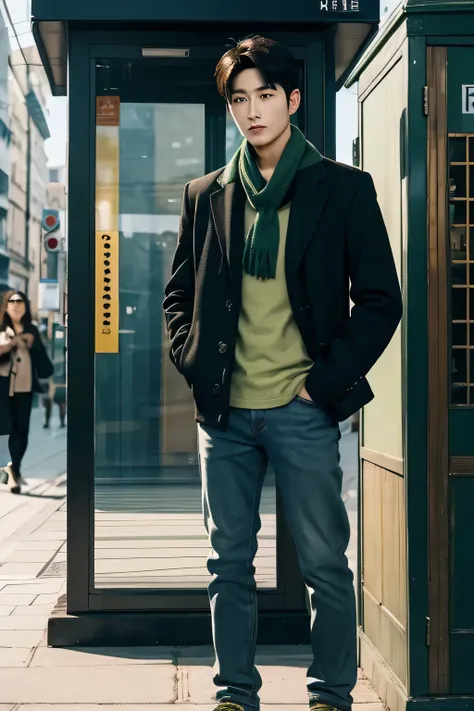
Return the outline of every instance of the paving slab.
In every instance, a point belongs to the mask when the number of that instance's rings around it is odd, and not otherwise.
[[[274,704],[307,704],[306,679],[306,669],[275,666],[266,666],[256,665],[262,677],[262,688],[260,692],[261,703]],[[208,667],[195,667],[186,667],[190,703],[205,703],[209,704],[215,701],[216,688],[212,680],[212,670]]]
[[[19,617],[30,616],[34,617],[41,616],[49,616],[52,610],[53,606],[51,605],[38,605],[36,606],[33,605],[29,606],[18,606],[14,608],[11,614],[14,616],[21,616]]]
[[[53,553],[59,550],[62,544],[55,541],[32,541],[30,537],[27,540],[20,543],[16,546],[16,551],[48,551]]]
[[[58,593],[50,593],[46,594],[40,594],[36,596],[31,606],[37,607],[39,605],[43,606],[46,605],[55,605],[58,599]]]
[[[146,704],[173,703],[175,696],[175,668],[171,666],[144,665],[128,667],[62,667],[60,677],[54,668],[4,669],[1,674],[2,680],[0,687],[0,703],[35,704],[73,704],[76,711],[79,704]]]
[[[31,649],[19,648],[16,649],[0,648],[0,667],[2,671],[4,667],[12,668],[17,667],[27,667],[31,659],[33,653]],[[0,677],[3,677],[3,671],[0,673]]]
[[[262,688],[259,695],[263,704],[283,704],[287,706],[300,704],[307,705],[306,678],[306,666],[270,665],[259,664],[257,659],[257,666],[262,677]],[[211,703],[215,698],[216,688],[213,683],[211,667],[205,666],[184,667],[183,659],[179,658],[180,670],[185,673],[187,678],[185,682],[189,691],[189,698],[191,703]],[[355,703],[381,703],[379,698],[366,679],[359,679],[353,694]]]
[[[95,704],[87,705],[83,704],[69,705],[53,705],[31,704],[20,705],[15,711],[176,711],[176,709],[181,707],[189,711],[214,711],[216,704],[210,705],[181,704],[178,702],[172,705],[168,704],[138,705],[124,705],[120,704],[114,705],[99,705]],[[308,704],[304,705],[293,705],[284,707],[290,711],[308,711]],[[262,711],[283,711],[281,706],[273,706],[261,705]],[[379,709],[367,709],[367,711],[383,711],[382,705]]]
[[[40,562],[34,562],[30,563],[22,562],[7,562],[0,566],[0,579],[28,579],[35,578],[41,570],[44,564]]]
[[[380,703],[380,699],[375,691],[372,687],[367,679],[362,679],[358,681],[358,682],[353,694],[354,702],[362,704],[371,703]]]
[[[11,615],[15,607],[14,605],[4,605],[0,604],[0,617],[4,616],[8,616]]]
[[[48,616],[26,616],[22,617],[14,615],[4,617],[0,617],[0,645],[1,647],[2,634],[2,630],[20,630],[39,631],[43,631],[46,629],[48,622]]]
[[[8,555],[7,563],[36,563],[45,564],[54,556],[54,551],[29,549],[27,550],[17,550]]]
[[[35,582],[23,583],[20,582],[16,584],[10,583],[4,585],[2,592],[10,594],[20,593],[24,594],[29,593],[42,594],[59,593],[64,583],[64,578],[53,578],[49,579],[39,580]]]
[[[134,704],[130,705],[118,704],[111,705],[107,704],[100,705],[96,704],[56,704],[52,705],[48,704],[22,704],[17,707],[16,711],[153,711],[176,711],[176,708],[180,706],[180,702],[175,704],[153,704],[152,706],[145,704]],[[185,703],[184,708],[188,711],[214,711],[216,705],[198,705]],[[363,706],[359,711],[385,711],[382,702],[376,704],[368,703]],[[285,709],[292,711],[308,711],[308,705],[285,704]],[[273,705],[261,704],[261,711],[282,711],[282,705]],[[11,711],[12,705],[0,705],[0,711]]]
[[[39,630],[0,630],[0,647],[5,648],[24,648],[31,649],[39,644],[44,634],[44,629]]]
[[[14,594],[4,593],[0,592],[0,606],[19,606],[17,605],[27,606],[31,605],[37,596],[37,595],[33,593],[27,594]]]
[[[55,667],[104,666],[126,666],[150,664],[159,665],[173,664],[173,654],[167,649],[153,647],[113,648],[47,648],[37,648],[31,663],[31,667]]]

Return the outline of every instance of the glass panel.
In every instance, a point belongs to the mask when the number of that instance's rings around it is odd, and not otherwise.
[[[465,138],[461,138],[449,138],[449,158],[450,162],[466,162],[466,142]]]
[[[466,232],[466,228],[452,227],[450,232],[451,250],[451,260],[466,261],[467,257]],[[450,207],[454,207],[452,204]]]
[[[466,170],[467,170],[465,166],[450,166],[450,175],[452,188],[456,187],[455,188],[455,195],[452,195],[452,197],[461,198],[466,198]]]
[[[452,324],[452,342],[453,346],[456,345],[467,345],[467,341],[468,329],[467,324]]]
[[[453,349],[452,354],[452,379],[453,383],[465,383],[467,379],[467,351],[464,349]]]
[[[470,321],[474,320],[474,290],[473,288],[469,288],[469,313],[467,318]]]
[[[474,163],[474,137],[470,137],[469,140],[469,162]]]
[[[115,351],[96,352],[95,539],[95,588],[205,589],[210,579],[205,565],[209,547],[202,514],[193,400],[189,389],[168,358],[169,345],[162,310],[164,291],[176,247],[183,186],[187,181],[205,174],[205,105],[201,103],[135,103],[130,87],[116,108],[112,99],[109,107],[110,119],[98,117],[97,136],[97,240],[103,230],[118,232],[118,344]],[[276,509],[274,479],[269,472],[262,495],[259,549],[255,563],[258,586],[268,588],[276,587]],[[100,277],[98,284],[106,303],[114,306],[114,273],[105,293]],[[140,82],[140,76],[133,68],[122,74],[110,68],[115,87],[123,75]],[[105,61],[99,70],[104,76]],[[113,271],[113,254],[109,260]]]
[[[452,394],[451,398],[452,404],[459,405],[467,405],[467,387],[463,386],[453,385],[452,388]]]
[[[243,138],[236,126],[229,111],[227,109],[226,114],[226,163],[230,161],[230,160],[236,152],[242,142]]]
[[[466,264],[453,263],[451,268],[452,272],[452,285],[466,285]]]
[[[462,201],[457,201],[452,203],[454,210],[453,220],[453,224],[458,225],[467,225],[467,216],[466,201]]]
[[[452,302],[451,307],[452,317],[453,321],[466,320],[467,311],[466,300],[466,290],[462,288],[454,288],[451,290],[452,298]]]

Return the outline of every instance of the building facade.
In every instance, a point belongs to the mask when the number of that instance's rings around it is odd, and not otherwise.
[[[44,144],[50,133],[45,118],[47,98],[51,93],[35,47],[12,51],[4,18],[0,15],[0,290],[14,288],[25,292],[30,299],[34,316],[37,317],[38,288],[41,275],[42,251],[42,231],[41,227],[42,211],[47,204],[47,186],[49,178]]]

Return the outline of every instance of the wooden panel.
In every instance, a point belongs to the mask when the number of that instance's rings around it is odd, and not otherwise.
[[[391,670],[400,680],[405,687],[407,683],[407,656],[406,633],[396,622],[386,609],[375,600],[368,592],[364,589],[364,631],[376,647]]]
[[[472,693],[473,695],[473,680],[474,638],[474,629],[467,632],[450,634],[451,665],[451,692],[454,694],[471,694],[470,700],[464,699],[466,710],[473,704]]]
[[[429,612],[431,623],[431,639],[429,669],[430,693],[445,693],[449,691],[449,646],[447,642],[449,636],[448,607],[449,580],[448,557],[448,379],[447,340],[448,336],[447,295],[447,212],[447,131],[446,108],[446,75],[447,53],[445,47],[429,47],[427,51],[427,75],[429,94],[428,139],[428,167],[429,287],[428,295],[429,385],[429,403],[430,413],[428,439],[429,485]]]
[[[360,666],[374,689],[383,703],[385,707],[391,711],[406,711],[407,707],[407,692],[406,688],[392,672],[389,668],[379,652],[364,632],[359,632],[360,648]]]
[[[407,102],[406,81],[407,70],[405,56],[401,58],[384,78],[362,102],[362,144],[363,168],[372,175],[389,237],[398,273],[401,280],[403,226],[406,209],[406,182],[402,174],[401,147],[402,128],[401,123]],[[368,378],[375,395],[375,399],[364,408],[363,429],[363,445],[369,449],[399,460],[403,458],[402,431],[402,364],[401,327],[399,327],[386,350],[370,372]]]
[[[377,466],[399,475],[403,477],[403,460],[373,451],[365,447],[360,447],[360,455],[362,459],[376,465]]]
[[[388,40],[382,45],[375,61],[373,61],[365,68],[360,77],[358,90],[361,97],[364,98],[366,93],[370,91],[380,80],[383,70],[392,60],[394,56],[398,54],[403,46],[406,42],[406,25],[404,24],[398,28]]]
[[[469,457],[450,457],[449,462],[449,472],[450,476],[463,476],[474,477],[474,457],[467,456]]]
[[[405,502],[404,479],[385,471],[380,470],[383,482],[382,487],[382,601],[384,605],[404,628],[406,627],[406,583],[405,524]]]
[[[450,592],[451,612],[450,618],[451,632],[455,630],[464,630],[464,634],[469,635],[474,638],[474,607],[472,603],[474,596],[474,570],[473,559],[474,525],[473,505],[474,501],[474,478],[460,477],[451,479],[450,484],[450,504],[451,566],[451,588]],[[471,660],[471,684],[470,693],[474,693],[474,675],[472,671],[472,662],[474,656]]]
[[[363,581],[364,585],[378,601],[382,601],[382,533],[381,480],[378,467],[368,462],[362,462],[363,490],[363,544],[362,559]]]
[[[363,630],[380,651],[386,662],[401,681],[406,684],[407,675],[406,636],[407,614],[406,527],[405,479],[364,460],[362,464],[363,506],[363,540],[362,559],[363,581]]]

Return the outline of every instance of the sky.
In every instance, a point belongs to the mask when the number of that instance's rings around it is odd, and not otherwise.
[[[336,158],[342,162],[352,164],[352,142],[358,132],[357,103],[357,85],[348,90],[344,89],[338,92],[336,99]],[[66,162],[67,130],[67,97],[51,97],[48,102],[48,114],[47,118],[51,134],[51,138],[46,141],[45,146],[49,167],[63,166]],[[22,46],[29,46],[34,43],[30,29],[29,16],[30,0],[0,0],[0,7],[8,26],[9,22],[8,13],[15,28],[16,34],[10,31],[10,39],[13,49]],[[381,12],[382,22],[393,11],[398,4],[399,0],[381,0]]]

